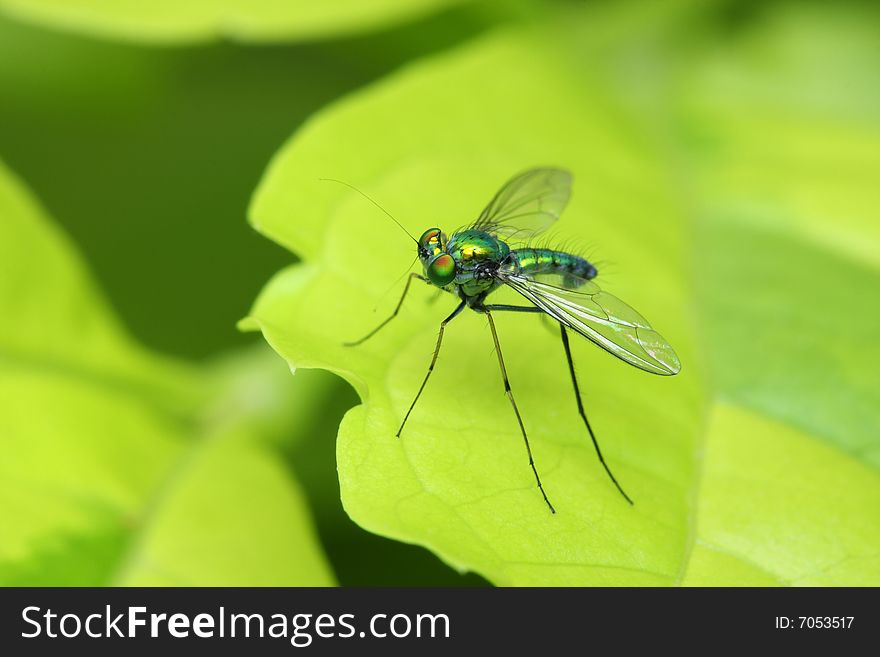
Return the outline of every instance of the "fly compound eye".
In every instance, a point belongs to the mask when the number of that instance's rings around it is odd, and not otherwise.
[[[441,254],[434,257],[427,265],[427,274],[429,279],[435,286],[444,287],[450,284],[455,279],[456,271],[456,264],[454,259],[448,254]]]

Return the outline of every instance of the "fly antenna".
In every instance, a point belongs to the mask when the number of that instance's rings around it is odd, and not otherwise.
[[[345,186],[357,192],[379,209],[404,231],[417,245],[419,241],[411,235],[401,223],[397,220],[375,200],[354,186],[344,181],[330,178],[319,178],[319,180],[335,182]]]
[[[416,256],[407,268],[385,291],[379,299],[377,303],[386,297],[391,290],[408,274],[418,259],[418,254]],[[374,313],[378,309],[378,305],[372,309]]]

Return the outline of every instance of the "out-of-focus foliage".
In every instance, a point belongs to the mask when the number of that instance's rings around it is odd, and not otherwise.
[[[880,387],[876,371],[880,364],[880,304],[870,301],[880,288],[880,187],[875,183],[880,169],[880,87],[872,82],[880,69],[880,12],[857,13],[820,7],[771,12],[763,22],[709,53],[696,67],[682,102],[690,164],[687,173],[701,220],[697,254],[703,309],[717,387],[726,397],[798,428],[820,440],[826,440],[872,466],[880,466]]]
[[[492,18],[471,11],[466,3],[457,9],[369,35],[306,44],[255,48],[229,44],[157,49],[97,40],[25,26],[0,17],[0,152],[33,189],[79,249],[120,319],[142,344],[192,360],[203,360],[259,340],[234,329],[264,279],[291,259],[285,251],[257,235],[243,220],[249,197],[269,156],[295,124],[339,95],[376,78],[410,58],[458,43],[482,29]],[[255,436],[269,438],[303,486],[323,546],[340,583],[365,585],[394,584],[458,585],[482,582],[476,577],[463,578],[422,548],[385,539],[361,530],[342,511],[335,468],[335,437],[342,414],[356,402],[349,386],[329,373],[302,370],[292,379],[282,361],[269,371],[247,355],[232,355],[199,376],[201,380],[231,377],[224,398],[234,390],[248,391],[248,406],[263,396],[279,399],[272,387],[281,382],[285,414],[260,414]],[[53,348],[45,341],[35,348]]]
[[[0,0],[0,7],[14,15],[29,21],[104,36],[158,44],[203,41],[225,37],[246,41],[278,41],[323,37],[369,29],[419,16],[464,1],[457,0],[294,0],[96,0]]]
[[[708,424],[703,483],[698,500],[698,535],[686,583],[738,584],[789,583],[808,585],[877,584],[880,579],[880,491],[876,482],[880,453],[880,392],[875,373],[880,363],[880,306],[870,301],[880,283],[880,194],[873,180],[880,169],[880,92],[870,81],[880,67],[880,16],[874,11],[804,7],[770,12],[765,20],[709,53],[694,69],[682,106],[690,166],[686,169],[698,217],[696,251],[700,304],[717,392],[727,403],[717,405]]]
[[[306,263],[281,271],[262,292],[246,325],[260,328],[275,349],[295,366],[326,368],[350,380],[364,402],[344,418],[337,449],[343,503],[353,518],[371,531],[428,546],[458,568],[477,570],[495,583],[539,584],[877,584],[880,580],[880,478],[876,469],[878,348],[871,339],[878,325],[876,252],[878,197],[868,180],[876,162],[880,114],[871,71],[877,71],[877,27],[862,15],[787,7],[758,10],[735,29],[696,9],[676,13],[643,5],[573,14],[564,29],[502,32],[451,54],[424,62],[319,115],[275,158],[250,208],[253,226],[300,255]],[[447,303],[426,307],[428,292],[418,287],[395,322],[357,350],[340,346],[371,328],[394,306],[397,291],[385,293],[412,258],[412,244],[390,221],[356,194],[316,179],[323,175],[350,181],[380,200],[413,234],[436,224],[450,231],[472,219],[504,179],[526,165],[565,165],[576,173],[575,194],[557,236],[575,238],[615,264],[605,286],[643,311],[679,350],[685,370],[672,380],[632,371],[586,343],[576,346],[587,404],[607,457],[637,503],[629,509],[606,479],[577,420],[560,345],[535,320],[518,316],[498,319],[502,346],[546,488],[560,513],[550,517],[534,484],[509,406],[504,399],[484,320],[468,313],[448,328],[438,368],[400,441],[393,434],[422,377]],[[827,50],[848,67],[842,84],[834,66],[816,66]],[[851,102],[825,99],[851,85],[859,89]]]
[[[703,447],[701,481],[696,494],[695,539],[682,580],[685,585],[741,586],[788,585],[811,586],[876,585],[880,580],[880,557],[877,550],[880,532],[876,509],[880,508],[880,487],[876,470],[823,442],[820,437],[726,401],[718,401],[713,407]]]
[[[0,165],[0,313],[4,319],[0,338],[0,506],[4,511],[0,536],[0,583],[26,585],[164,584],[169,585],[326,585],[334,579],[314,536],[300,490],[263,438],[278,422],[271,419],[296,401],[278,375],[271,397],[247,384],[267,377],[254,375],[253,367],[266,368],[260,355],[215,373],[195,371],[144,352],[125,335],[64,238],[4,166]]]
[[[82,251],[117,312],[136,337],[150,347],[188,358],[204,358],[255,339],[242,335],[234,328],[264,281],[291,259],[284,251],[253,232],[244,220],[248,200],[268,159],[294,126],[338,96],[376,78],[410,58],[461,41],[480,29],[484,19],[459,11],[379,34],[324,43],[254,48],[227,44],[188,48],[153,49],[47,32],[0,19],[0,154],[28,183]]]
[[[459,576],[425,550],[363,531],[342,512],[334,466],[337,420],[355,401],[351,389],[328,371],[300,369],[295,377],[267,350],[228,351],[256,340],[233,329],[261,284],[292,257],[247,227],[241,219],[264,164],[291,130],[317,113],[266,179],[252,217],[308,263],[278,275],[256,308],[282,353],[299,364],[345,371],[367,401],[344,424],[338,460],[347,509],[365,528],[430,547],[458,567],[476,569],[497,582],[795,584],[878,583],[878,365],[878,187],[880,20],[869,4],[718,2],[469,3],[456,0],[324,3],[0,0],[0,154],[34,190],[64,231],[56,230],[4,171],[0,192],[0,583],[330,583],[329,561],[342,584],[454,584],[483,582]],[[555,236],[599,260],[602,284],[640,308],[681,350],[686,370],[674,380],[651,379],[580,343],[575,347],[588,407],[606,454],[638,504],[627,509],[597,465],[574,411],[558,337],[529,317],[498,317],[507,363],[559,518],[546,518],[500,385],[486,327],[477,317],[456,319],[434,379],[402,442],[392,432],[424,371],[448,298],[428,306],[429,290],[415,288],[401,318],[357,353],[337,345],[378,322],[396,301],[413,246],[385,217],[353,193],[315,178],[344,178],[376,196],[414,231],[436,223],[450,230],[469,220],[516,167],[565,164],[575,170],[575,198]],[[458,46],[497,22],[559,14],[567,29],[512,30],[417,65],[340,104],[336,100],[413,60]],[[319,552],[301,498],[307,500],[326,558]],[[468,491],[487,498],[448,512]],[[188,359],[174,362],[138,345]]]

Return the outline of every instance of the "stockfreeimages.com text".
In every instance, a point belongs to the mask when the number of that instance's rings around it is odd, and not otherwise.
[[[231,613],[221,606],[215,613],[200,613],[193,615],[182,613],[152,613],[143,606],[125,607],[123,611],[115,611],[107,604],[103,611],[84,615],[73,613],[61,613],[35,606],[24,607],[21,616],[28,629],[20,635],[25,638],[46,637],[134,638],[148,636],[154,638],[160,637],[185,638],[192,636],[209,639],[231,637],[288,639],[294,647],[307,647],[317,638],[352,638],[356,637],[397,638],[413,637],[426,638],[450,638],[450,620],[446,614],[373,614],[360,630],[354,614],[318,614],[306,613],[290,614]]]

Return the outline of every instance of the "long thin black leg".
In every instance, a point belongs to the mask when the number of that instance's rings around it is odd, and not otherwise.
[[[548,498],[544,490],[537,470],[535,465],[526,430],[512,392],[509,381],[504,361],[493,318],[490,311],[494,307],[490,306],[482,306],[479,311],[484,312],[488,319],[500,367],[506,394],[511,403],[523,437],[529,458],[529,464],[535,476],[538,487],[543,497],[551,512],[555,514],[555,510]],[[495,309],[519,309],[525,307],[513,306],[505,308],[498,307]]]
[[[352,342],[343,343],[343,345],[349,347],[356,346],[361,344],[374,335],[392,320],[397,315],[408,292],[411,283],[413,279],[418,279],[426,282],[430,282],[425,277],[412,271],[412,273],[410,273],[399,301],[392,314],[366,335],[360,339]]]
[[[543,319],[556,322],[540,308],[533,306],[518,306],[503,304],[490,304],[483,306],[491,310],[506,311],[525,313],[541,314]],[[552,325],[547,327],[548,328],[553,329]]]
[[[634,503],[617,481],[604,459],[593,431],[586,415],[584,408],[572,358],[566,327],[560,323],[561,335],[571,376],[579,413],[585,424],[593,443],[597,455],[606,472],[623,497],[632,505]]]
[[[437,341],[427,373],[396,434],[399,437],[410,415],[425,387],[430,377],[438,357],[442,342],[445,326],[455,318],[466,306],[466,302],[462,301],[450,315],[441,322]]]
[[[535,306],[519,306],[503,304],[488,304],[481,307],[491,311],[506,311],[528,313],[544,313],[544,311]]]

